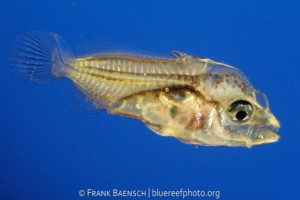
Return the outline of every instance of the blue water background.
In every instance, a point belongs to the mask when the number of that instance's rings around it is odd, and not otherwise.
[[[218,190],[222,193],[220,199],[273,199],[299,199],[300,177],[299,166],[300,152],[299,148],[300,140],[299,122],[300,86],[299,80],[300,70],[300,1],[234,1],[98,1],[94,0],[84,1],[33,1],[0,0],[0,95],[0,200],[38,199],[100,199],[94,198],[79,197],[78,193],[79,189],[138,189],[157,188],[163,190],[193,189],[206,190]],[[256,88],[267,94],[272,111],[282,124],[280,131],[281,139],[277,143],[253,148],[197,147],[182,144],[175,139],[161,137],[148,130],[140,121],[109,115],[103,112],[93,115],[79,113],[70,106],[63,93],[64,81],[51,84],[32,84],[18,80],[9,71],[8,60],[13,42],[19,34],[34,30],[39,30],[59,33],[74,49],[79,42],[99,38],[107,38],[155,52],[166,52],[172,50],[179,50],[203,58],[208,58],[238,67],[244,72]]]

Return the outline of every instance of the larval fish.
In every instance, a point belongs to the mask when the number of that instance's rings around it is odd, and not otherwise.
[[[184,143],[205,146],[241,146],[250,147],[278,141],[279,137],[276,133],[279,129],[280,123],[270,111],[266,96],[253,88],[249,81],[242,72],[235,68],[222,63],[218,63],[208,59],[202,59],[174,50],[169,57],[162,57],[150,55],[145,55],[117,49],[90,53],[84,56],[75,56],[61,37],[56,34],[45,32],[32,32],[21,35],[15,43],[10,60],[11,71],[20,79],[36,83],[47,83],[62,79],[69,79],[76,87],[96,109],[104,109],[110,114],[119,115],[140,120],[154,132],[162,136],[172,136]]]

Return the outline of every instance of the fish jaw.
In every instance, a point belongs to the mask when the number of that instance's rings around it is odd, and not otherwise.
[[[251,136],[252,136],[252,141],[248,145],[248,147],[267,144],[277,142],[280,138],[280,137],[277,133],[280,127],[280,122],[276,119],[274,115],[269,112],[261,112],[257,120],[256,119],[257,126],[253,128]]]
[[[251,142],[247,144],[247,147],[250,148],[254,146],[256,146],[272,143],[277,142],[280,138],[280,136],[275,133],[271,131],[266,131],[268,132],[264,132],[260,134],[264,137],[261,139],[255,139],[251,141]]]

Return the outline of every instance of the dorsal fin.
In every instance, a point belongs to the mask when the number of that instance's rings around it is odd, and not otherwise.
[[[162,60],[173,61],[175,57],[171,54],[157,54],[141,49],[133,47],[129,45],[123,44],[121,44],[113,40],[107,39],[96,39],[90,41],[84,42],[78,45],[76,49],[76,53],[77,57],[82,58],[93,57],[91,58],[98,57],[96,58],[103,57],[126,57],[142,59],[151,60]]]

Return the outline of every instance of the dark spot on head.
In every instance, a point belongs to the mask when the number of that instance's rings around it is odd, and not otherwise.
[[[218,84],[220,84],[223,80],[223,78],[221,77],[217,79],[215,83]]]

